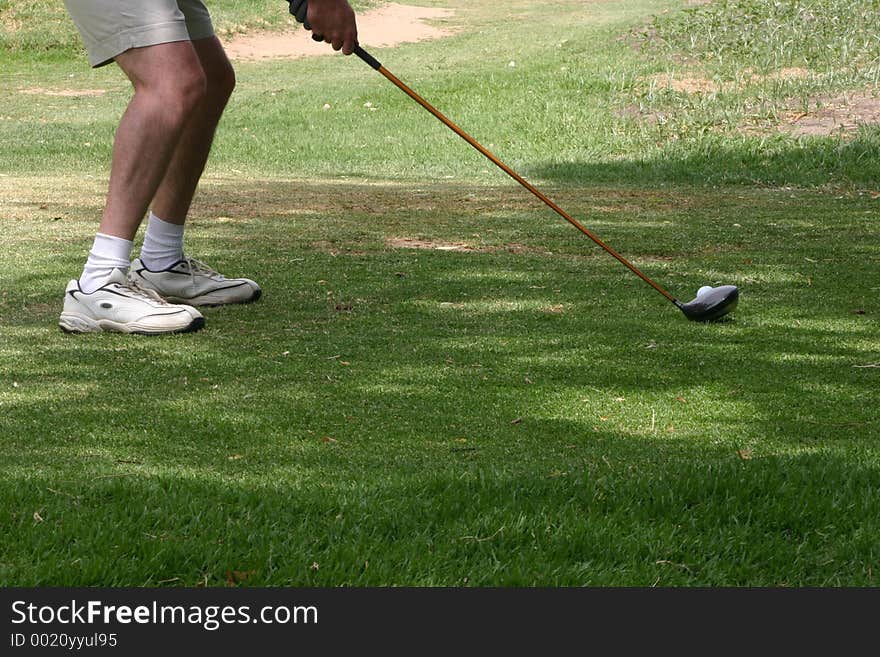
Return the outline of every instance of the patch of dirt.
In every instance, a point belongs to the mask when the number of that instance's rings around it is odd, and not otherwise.
[[[312,248],[318,251],[337,257],[341,255],[352,256],[362,256],[366,254],[366,252],[362,250],[353,248],[349,245],[339,245],[328,240],[319,240],[311,244]]]
[[[101,96],[108,92],[106,89],[47,89],[38,87],[19,89],[18,92],[22,94],[67,97],[80,97]]]
[[[462,242],[448,242],[400,237],[386,238],[386,246],[398,249],[416,249],[429,250],[452,251],[480,251],[478,248]]]
[[[795,136],[825,136],[854,134],[862,126],[880,124],[880,98],[868,90],[833,96],[810,98],[806,107],[815,108],[805,111],[798,106],[802,104],[793,100],[786,105],[790,108],[781,112],[779,121],[776,125],[757,124],[741,126],[740,131],[748,135],[764,135],[779,131]],[[791,66],[766,75],[758,74],[746,68],[737,80],[719,82],[703,77],[689,75],[659,74],[642,79],[642,82],[659,89],[666,89],[690,95],[714,94],[751,84],[757,85],[770,81],[805,80],[816,73],[805,68]],[[652,111],[642,106],[632,104],[619,111],[618,116],[654,123],[664,122],[669,116],[662,110]]]
[[[764,79],[779,80],[804,79],[810,77],[812,74],[811,70],[800,67],[792,67],[781,69],[774,73],[764,77]]]
[[[526,254],[530,253],[547,254],[547,249],[540,249],[517,243],[513,243],[493,246],[477,246],[464,242],[449,242],[416,238],[398,237],[386,238],[385,243],[387,247],[397,249],[414,249],[461,252],[492,254],[504,252],[515,254]]]
[[[816,110],[808,112],[787,112],[780,128],[783,132],[796,136],[829,136],[837,134],[850,134],[858,131],[860,126],[880,123],[880,98],[866,93],[860,93],[830,98],[826,98],[811,102],[810,106],[819,106]]]
[[[767,75],[757,74],[751,69],[745,69],[737,79],[719,83],[720,82],[703,77],[684,75],[680,77],[670,73],[662,73],[644,79],[650,86],[663,89],[669,89],[680,93],[695,94],[717,93],[731,87],[739,87],[750,84],[758,84],[768,81],[787,81],[808,78],[812,73],[808,69],[795,67],[781,69]]]
[[[363,47],[384,47],[445,37],[453,34],[454,30],[427,24],[426,20],[447,19],[455,13],[452,9],[409,6],[395,3],[391,3],[358,15],[357,19],[359,42]],[[231,60],[254,61],[269,59],[291,59],[303,57],[335,54],[329,44],[312,40],[311,33],[297,25],[292,31],[248,34],[234,37],[224,43],[224,47]]]
[[[719,90],[719,86],[712,80],[694,77],[677,77],[670,74],[659,74],[647,79],[650,86],[662,89],[669,89],[676,92],[689,94],[708,93],[715,93]]]

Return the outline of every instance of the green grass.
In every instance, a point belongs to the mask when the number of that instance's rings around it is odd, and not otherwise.
[[[516,3],[498,7],[453,1],[460,32],[449,39],[374,51],[384,64],[670,291],[688,300],[701,284],[733,283],[743,290],[733,321],[696,325],[356,59],[337,57],[238,66],[239,83],[192,215],[187,249],[227,272],[256,277],[266,292],[257,305],[207,310],[208,327],[199,334],[161,338],[62,335],[56,328],[62,286],[82,266],[104,198],[110,138],[130,92],[116,69],[87,70],[81,58],[18,52],[0,76],[0,463],[0,585],[294,585],[876,586],[880,545],[880,454],[878,450],[878,263],[876,132],[867,126],[854,138],[747,137],[728,131],[684,131],[675,143],[656,143],[658,128],[618,114],[638,94],[639,78],[677,66],[683,47],[659,61],[629,37],[667,6],[667,2]],[[104,95],[71,97],[21,91],[99,88]],[[679,127],[698,125],[707,115],[683,109]],[[713,112],[727,101],[701,100]]]
[[[717,0],[709,3],[702,3],[680,12],[658,16],[653,22],[656,34],[667,47],[670,55],[682,54],[733,73],[747,66],[767,74],[785,67],[804,66],[817,72],[837,72],[848,71],[861,75],[867,74],[875,81],[880,60],[880,40],[876,37],[880,24],[880,4],[877,0],[855,3],[850,0],[796,0],[785,2],[770,0]]]
[[[735,168],[737,173],[720,182],[766,181],[771,184],[819,184],[822,175],[866,184],[878,178],[876,130],[865,130],[854,139],[797,142],[800,148],[790,155],[792,140],[778,130],[796,117],[827,108],[854,91],[875,95],[880,77],[879,3],[847,0],[718,0],[656,15],[631,31],[631,41],[653,64],[652,68],[636,78],[631,88],[633,98],[625,111],[641,120],[645,137],[666,144],[673,142],[667,152],[675,159],[691,159],[690,142],[703,141],[703,151],[694,166],[720,160],[722,169]],[[746,146],[744,161],[732,160],[726,143],[731,139]]]

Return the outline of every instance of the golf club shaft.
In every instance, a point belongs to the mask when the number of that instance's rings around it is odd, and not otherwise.
[[[677,300],[665,289],[642,272],[561,208],[548,197],[499,159],[420,96],[386,69],[373,57],[359,46],[356,46],[354,52],[361,59],[385,77],[491,161],[567,221],[670,301],[677,305]]]

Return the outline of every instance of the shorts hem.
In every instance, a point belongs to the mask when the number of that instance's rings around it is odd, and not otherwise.
[[[181,41],[206,38],[214,36],[213,26],[209,23],[205,24],[188,26],[184,21],[173,21],[135,28],[117,34],[94,45],[88,49],[89,62],[91,67],[96,68],[109,64],[119,55],[131,49]]]

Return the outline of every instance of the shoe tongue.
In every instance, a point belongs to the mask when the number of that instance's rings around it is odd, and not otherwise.
[[[116,283],[122,285],[127,285],[127,272],[124,271],[118,268],[114,268],[107,282],[108,284],[112,283]]]

